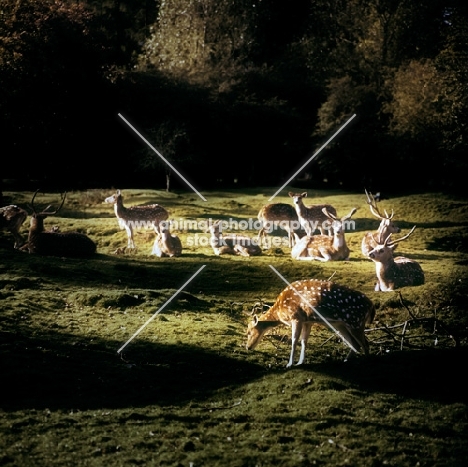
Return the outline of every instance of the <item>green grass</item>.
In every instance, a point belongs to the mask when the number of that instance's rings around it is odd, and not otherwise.
[[[341,216],[356,206],[356,230],[346,234],[352,253],[349,261],[330,263],[292,261],[288,247],[268,250],[260,257],[215,257],[209,247],[186,246],[181,257],[160,259],[149,255],[154,237],[149,231],[136,234],[136,252],[123,251],[127,236],[119,228],[111,207],[101,202],[112,193],[102,190],[68,193],[63,210],[45,221],[46,226],[58,225],[60,229],[85,231],[98,245],[97,257],[85,260],[34,256],[13,250],[11,234],[0,232],[0,366],[3,394],[0,410],[0,466],[117,466],[140,465],[177,466],[302,466],[321,465],[380,466],[465,466],[468,453],[468,394],[463,371],[468,355],[467,273],[468,255],[468,201],[441,193],[401,195],[381,202],[382,209],[395,210],[395,219],[406,233],[415,224],[417,231],[396,250],[420,262],[425,272],[426,284],[390,293],[374,293],[375,266],[359,253],[362,233],[379,225],[366,206],[364,193],[310,191],[306,204],[325,202],[333,204]],[[286,284],[270,269],[271,265],[290,281],[305,278],[330,278],[366,293],[376,303],[377,315],[368,332],[371,357],[356,356],[345,362],[347,348],[322,327],[313,331],[304,365],[286,370],[290,349],[289,329],[277,328],[252,352],[245,350],[245,333],[251,310],[257,301],[271,305]],[[172,219],[253,219],[275,190],[252,190],[204,193],[206,203],[193,193],[171,193],[149,190],[123,190],[125,205],[159,202],[170,211]],[[206,268],[118,354],[118,350],[144,325],[203,264]],[[35,199],[38,207],[57,203],[60,195],[46,192]],[[26,207],[33,193],[6,193],[13,202]],[[177,232],[185,246],[195,234],[203,237],[203,230]],[[286,191],[274,201],[291,203]],[[400,338],[404,322],[408,325],[404,341]],[[392,336],[381,329],[394,326]]]

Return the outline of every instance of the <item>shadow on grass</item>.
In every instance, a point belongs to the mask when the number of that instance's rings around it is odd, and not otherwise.
[[[361,390],[368,392],[376,392],[447,403],[468,403],[468,390],[464,377],[459,370],[464,367],[468,357],[468,347],[450,349],[407,350],[394,352],[386,355],[371,355],[367,358],[363,357],[353,358],[346,362],[335,361],[327,363],[310,364],[314,371],[333,377],[334,381],[343,380],[343,386],[351,384]]]
[[[1,408],[6,411],[31,409],[80,410],[111,408],[143,407],[149,405],[167,406],[206,400],[217,390],[238,387],[271,373],[280,373],[296,370],[279,369],[271,370],[245,360],[245,355],[238,353],[239,357],[222,355],[219,351],[209,351],[195,346],[158,344],[143,342],[132,343],[132,347],[123,350],[122,355],[116,352],[122,343],[80,337],[64,334],[49,333],[37,336],[3,332],[0,336],[0,371],[3,376],[3,394]],[[460,371],[468,357],[468,348],[444,350],[403,351],[381,356],[360,357],[344,362],[336,359],[311,363],[298,367],[302,371],[311,371],[328,377],[320,389],[348,390],[353,388],[370,393],[375,392],[449,403],[468,402],[468,393]]]
[[[204,399],[217,389],[246,382],[258,374],[259,367],[254,364],[220,355],[216,352],[210,352],[193,346],[144,343],[132,343],[132,347],[116,353],[122,343],[92,339],[88,341],[73,335],[51,333],[35,337],[3,332],[0,336],[0,371],[4,380],[1,408],[5,410],[32,409],[46,408],[58,410],[139,407],[150,405],[175,405],[195,399]]]

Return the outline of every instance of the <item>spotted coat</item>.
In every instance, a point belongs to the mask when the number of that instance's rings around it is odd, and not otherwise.
[[[334,328],[348,344],[352,350],[358,351],[362,349],[364,353],[368,355],[368,343],[364,331],[366,324],[370,324],[375,316],[375,309],[371,300],[365,295],[357,291],[330,281],[324,281],[313,279],[307,279],[291,283],[280,293],[272,307],[259,318],[255,317],[248,326],[247,349],[254,349],[268,330],[281,324],[292,326],[292,345],[290,359],[287,368],[293,365],[295,357],[295,350],[298,340],[301,339],[301,353],[298,364],[303,364],[305,356],[305,350],[311,327],[315,323]]]

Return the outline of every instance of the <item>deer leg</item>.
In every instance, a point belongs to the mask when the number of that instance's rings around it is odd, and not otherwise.
[[[160,257],[164,256],[163,255],[163,253],[158,243],[158,236],[156,236],[152,249],[151,254]]]
[[[126,222],[125,227],[128,239],[127,248],[134,249],[135,247],[133,236],[133,232],[132,227],[128,224]]]
[[[250,254],[248,248],[244,246],[238,245],[234,245],[233,250],[235,253],[241,256],[250,256]]]
[[[293,231],[288,228],[287,227],[286,231],[288,235],[288,244],[291,249],[294,245],[294,236],[292,232]]]
[[[306,235],[311,236],[313,233],[313,228],[311,227],[311,223],[307,220],[302,222],[301,223],[301,224],[306,233]]]
[[[303,324],[303,327],[301,335],[301,351],[299,360],[297,364],[298,365],[304,364],[306,348],[309,336],[310,336],[311,328],[312,324]]]
[[[264,238],[265,234],[263,226],[259,231],[258,235],[257,236],[257,243],[260,245],[264,245]]]
[[[302,330],[302,323],[297,321],[293,321],[292,324],[292,338],[291,349],[290,358],[286,368],[288,368],[292,366],[294,362],[297,343],[301,334]]]
[[[297,260],[306,261],[312,261],[317,258],[309,256],[308,256],[300,256],[296,258]]]
[[[328,253],[326,248],[320,247],[319,250],[322,256],[316,256],[313,258],[324,262],[332,260],[331,259],[331,255]]]
[[[14,231],[12,233],[15,239],[14,248],[17,249],[21,248],[24,244],[25,243],[23,238],[18,232]]]

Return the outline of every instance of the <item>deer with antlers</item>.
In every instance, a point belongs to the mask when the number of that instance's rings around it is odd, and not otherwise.
[[[297,365],[304,364],[306,347],[313,323],[328,327],[338,334],[348,345],[352,351],[358,352],[362,350],[366,356],[369,352],[369,345],[364,331],[366,324],[370,324],[375,316],[375,309],[371,300],[364,294],[333,282],[314,279],[307,279],[292,282],[280,293],[272,307],[260,317],[254,316],[253,320],[248,324],[246,350],[255,349],[267,331],[279,325],[284,324],[291,327],[292,339],[290,356],[287,369],[294,364],[297,344],[301,341],[301,352]]]
[[[323,212],[324,207],[330,214],[336,215],[336,209],[332,206],[328,204],[313,205],[307,206],[303,203],[303,198],[307,197],[307,192],[297,193],[289,192],[288,194],[292,199],[298,218],[307,235],[311,236],[318,228],[320,234],[324,235],[326,229],[328,231],[328,235],[333,235],[330,229],[325,227],[328,225],[328,219]]]
[[[20,233],[21,228],[28,215],[28,213],[23,209],[15,205],[8,205],[0,208],[0,228],[8,230],[13,236],[15,241],[14,244],[14,248],[18,249],[22,247],[25,242],[23,237]]]
[[[153,248],[152,253],[153,254],[159,257],[176,257],[181,256],[182,252],[182,244],[180,238],[176,235],[171,233],[167,222],[162,222],[159,227],[160,231],[157,235]]]
[[[44,219],[58,213],[65,202],[66,194],[62,196],[61,204],[56,210],[50,211],[50,204],[43,212],[36,212],[34,202],[39,190],[34,193],[31,203],[31,207],[33,211],[31,218],[28,240],[22,249],[26,249],[31,253],[42,255],[72,257],[81,257],[95,254],[97,248],[95,243],[85,234],[78,232],[61,232],[54,228],[48,231],[44,231]]]
[[[377,247],[380,244],[392,233],[400,233],[401,230],[393,221],[394,214],[393,209],[390,216],[386,210],[384,210],[384,215],[381,214],[377,206],[375,198],[372,194],[369,194],[365,189],[367,200],[371,213],[381,221],[377,230],[377,232],[367,232],[362,240],[361,249],[364,256],[368,257],[370,251]]]
[[[391,234],[388,235],[385,240],[369,252],[368,256],[375,264],[376,268],[377,282],[375,287],[375,291],[391,291],[406,286],[416,286],[424,284],[425,276],[420,264],[413,260],[402,256],[394,257],[393,252],[398,243],[408,238],[414,231],[416,227],[415,225],[408,234],[398,239],[391,241]]]
[[[216,255],[222,255],[226,254],[244,256],[257,256],[262,254],[262,251],[256,240],[246,236],[233,234],[223,235],[222,230],[221,221],[218,220],[211,223],[208,229],[211,235],[210,238],[210,244],[213,250]]]
[[[116,217],[117,217],[120,228],[126,230],[128,240],[127,245],[128,249],[135,249],[133,233],[133,229],[146,228],[150,227],[154,229],[156,236],[155,242],[160,231],[159,227],[161,222],[166,221],[169,215],[166,209],[158,204],[125,207],[123,203],[123,198],[119,189],[112,195],[104,199],[104,203],[113,204]]]
[[[295,241],[294,232],[299,236],[300,225],[295,208],[289,204],[281,203],[274,203],[263,206],[260,210],[257,217],[262,225],[257,237],[258,244],[261,244],[265,239],[267,233],[271,233],[274,229],[274,227],[279,227],[285,230],[288,234],[289,247],[292,247]]]
[[[340,261],[349,259],[350,250],[346,243],[345,234],[345,227],[348,221],[356,211],[357,209],[353,208],[350,213],[340,219],[328,212],[326,208],[323,208],[323,213],[329,220],[333,232],[333,236],[323,235],[308,235],[297,241],[291,251],[291,255],[293,259],[307,261],[316,260],[324,262],[329,261]]]

